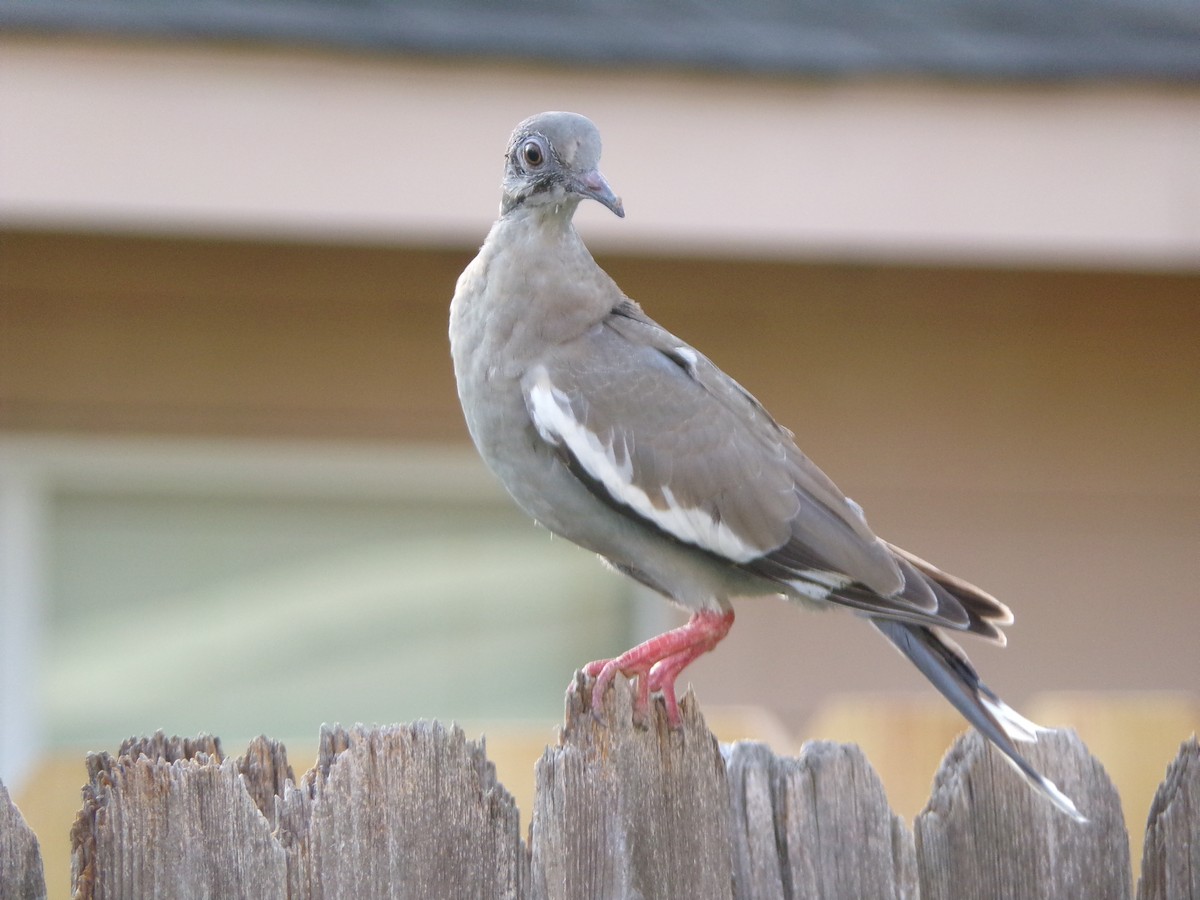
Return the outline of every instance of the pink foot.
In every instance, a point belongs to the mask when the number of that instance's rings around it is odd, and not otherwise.
[[[694,613],[686,625],[657,636],[631,649],[615,659],[594,661],[584,667],[585,674],[595,679],[592,691],[592,708],[595,715],[600,716],[603,697],[615,674],[619,672],[629,678],[636,678],[637,686],[632,712],[636,721],[643,720],[647,711],[650,691],[662,692],[669,724],[673,728],[681,727],[681,719],[675,692],[675,683],[679,674],[698,657],[711,650],[726,636],[734,621],[734,612],[701,611]]]

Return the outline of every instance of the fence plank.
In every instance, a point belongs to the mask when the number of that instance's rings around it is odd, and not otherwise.
[[[681,703],[683,729],[671,732],[657,703],[646,728],[633,725],[629,684],[619,676],[607,696],[603,722],[597,721],[585,703],[585,689],[580,680],[568,695],[566,723],[557,747],[548,748],[536,767],[536,795],[531,828],[531,897],[542,900],[713,898],[732,896],[728,788],[721,753],[690,692]]]
[[[448,729],[434,721],[373,728],[323,727],[318,763],[295,788],[287,784],[279,803],[280,833],[289,855],[289,882],[292,898],[412,898],[418,900],[435,897],[520,899],[528,876],[526,851],[520,838],[517,807],[508,792],[496,781],[494,766],[487,761],[483,744],[467,740],[459,727]]]
[[[81,898],[207,898],[444,897],[519,900],[527,874],[527,858],[520,837],[515,803],[498,782],[481,744],[466,741],[462,731],[428,723],[372,729],[322,728],[319,764],[296,786],[282,744],[258,737],[239,760],[224,759],[217,739],[155,737],[125,742],[116,756],[89,754],[84,807],[72,831],[75,892]]]
[[[215,737],[128,740],[115,755],[89,754],[84,806],[71,833],[76,898],[238,897],[328,900],[337,897],[581,900],[595,898],[822,898],[1127,900],[1130,896],[1128,840],[1117,794],[1103,769],[1072,733],[1048,733],[1026,751],[1033,762],[1075,799],[1090,823],[1076,824],[1038,797],[974,731],[960,739],[948,753],[913,833],[889,808],[881,783],[858,747],[821,742],[807,744],[798,758],[779,758],[764,744],[742,743],[720,749],[689,693],[682,705],[683,729],[671,732],[659,706],[646,727],[633,724],[631,688],[618,678],[600,722],[590,714],[585,684],[570,694],[559,746],[547,749],[536,768],[537,787],[528,852],[521,841],[516,804],[497,780],[482,743],[468,742],[461,730],[427,722],[376,728],[322,727],[318,764],[296,782],[283,745],[260,736],[238,760],[225,758]],[[1151,811],[1139,900],[1200,899],[1200,747],[1193,736],[1169,769]],[[0,785],[0,899],[45,896],[39,864],[34,881],[25,881],[33,841]]]
[[[106,753],[87,755],[89,782],[84,789],[84,805],[72,830],[72,879],[76,896],[85,900],[177,898],[186,897],[202,900],[233,897],[285,898],[286,894],[286,859],[252,797],[234,761],[223,759],[218,741],[211,738],[185,739],[167,738],[160,734],[150,739],[126,742],[115,758]]]
[[[871,898],[878,900],[906,900],[917,897],[917,875],[914,838],[902,819],[891,811],[881,782],[858,747],[828,742],[807,742],[798,758],[779,758],[764,744],[741,742],[730,747],[726,753],[731,795],[735,897],[739,900],[767,900],[782,897],[820,897],[829,900]]]
[[[1000,898],[1053,898],[1057,900],[1126,900],[1130,895],[1129,844],[1118,796],[1104,770],[1072,732],[1043,733],[1037,743],[1024,746],[1028,759],[1074,799],[1089,823],[1075,823],[1029,789],[1013,769],[974,730],[960,738],[950,750],[937,774],[929,806],[916,818],[915,833],[922,900],[996,900]]]
[[[245,754],[237,759],[236,766],[243,778],[248,792],[274,832],[278,824],[277,798],[283,796],[287,782],[295,782],[293,771],[287,760],[286,747],[280,742],[261,735],[251,741]]]
[[[43,866],[37,839],[13,803],[4,785],[0,781],[0,897],[4,900],[44,900],[46,893]]]
[[[1200,900],[1200,744],[1195,735],[1181,745],[1178,755],[1168,768],[1166,776],[1155,795],[1149,813],[1137,896],[1139,900]]]

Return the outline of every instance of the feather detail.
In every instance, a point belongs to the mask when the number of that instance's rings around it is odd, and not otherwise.
[[[543,440],[566,451],[580,468],[606,491],[610,499],[675,538],[737,563],[743,563],[761,556],[765,550],[747,542],[726,523],[706,510],[681,504],[669,485],[653,485],[655,497],[644,487],[635,483],[631,455],[624,445],[618,453],[613,438],[603,440],[575,417],[569,400],[563,392],[555,387],[544,366],[533,369],[527,391],[527,405],[533,423]]]
[[[1038,734],[1045,730],[1014,711],[983,683],[961,650],[929,628],[872,616],[871,622],[908,660],[914,664],[958,711],[1003,754],[1006,761],[1033,787],[1061,811],[1080,823],[1087,821],[1074,804],[1055,784],[1036,770],[1019,752],[1013,741],[1036,742]]]

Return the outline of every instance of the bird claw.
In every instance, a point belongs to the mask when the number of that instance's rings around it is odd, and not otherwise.
[[[669,726],[675,731],[682,727],[681,716],[675,690],[675,679],[682,666],[671,666],[663,670],[661,661],[649,669],[623,670],[616,666],[613,661],[599,661],[584,668],[583,673],[593,679],[590,690],[590,707],[593,717],[599,722],[604,722],[604,697],[618,671],[630,681],[634,687],[632,706],[632,716],[634,724],[640,727],[648,726],[651,697],[661,699]],[[576,683],[572,682],[571,690],[575,689]]]
[[[712,649],[727,633],[733,622],[733,612],[700,611],[694,614],[687,624],[642,643],[616,658],[591,662],[583,668],[584,676],[594,679],[590,699],[591,711],[598,721],[603,721],[603,701],[606,692],[617,672],[636,683],[632,706],[633,720],[640,725],[647,723],[651,693],[661,696],[668,724],[672,730],[681,729],[682,721],[675,692],[676,681],[682,670],[700,656]]]
[[[592,714],[598,722],[603,722],[604,698],[615,676],[619,672],[636,684],[632,707],[633,721],[640,726],[646,723],[649,703],[650,680],[648,667],[624,668],[620,667],[620,659],[594,661],[583,668],[584,675],[594,679],[591,688],[590,702]]]

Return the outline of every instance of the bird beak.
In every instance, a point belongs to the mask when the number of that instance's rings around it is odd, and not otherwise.
[[[577,190],[580,195],[596,200],[619,217],[624,218],[624,210],[622,202],[598,170],[592,170],[581,177],[577,186]]]

